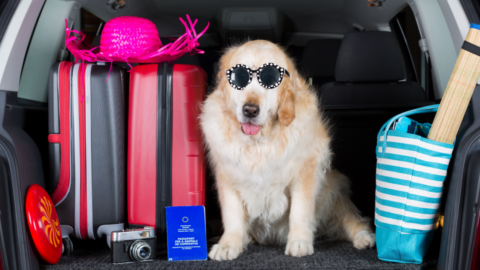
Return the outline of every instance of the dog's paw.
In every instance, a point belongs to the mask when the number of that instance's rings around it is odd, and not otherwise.
[[[354,247],[360,250],[374,247],[376,239],[375,238],[375,234],[367,231],[359,231],[355,236],[353,240],[353,243]]]
[[[218,261],[227,260],[231,260],[235,259],[239,256],[243,249],[241,243],[240,245],[235,243],[230,243],[224,244],[220,243],[214,245],[208,255],[210,259]]]
[[[308,255],[312,255],[314,251],[312,242],[300,240],[296,240],[298,241],[292,241],[288,242],[286,247],[285,254],[290,256],[299,257],[305,256]]]

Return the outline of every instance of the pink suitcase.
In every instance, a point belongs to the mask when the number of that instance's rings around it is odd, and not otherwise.
[[[152,226],[156,228],[157,239],[161,240],[165,232],[165,206],[180,206],[205,205],[205,165],[204,148],[198,121],[200,106],[204,99],[207,87],[206,72],[197,66],[164,63],[157,65],[143,65],[135,66],[130,73],[129,120],[128,131],[127,190],[128,196],[128,221],[130,227]]]

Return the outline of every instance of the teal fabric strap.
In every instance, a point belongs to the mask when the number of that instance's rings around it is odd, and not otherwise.
[[[379,142],[383,132],[384,137],[382,149],[386,149],[387,135],[387,133],[393,123],[398,119],[404,116],[406,116],[423,113],[428,113],[435,112],[438,110],[439,104],[435,104],[437,105],[432,105],[419,108],[402,113],[395,116],[386,122],[381,128],[377,136],[377,141]],[[377,146],[376,152],[378,155],[378,148]],[[385,154],[385,151],[382,151],[383,155]]]

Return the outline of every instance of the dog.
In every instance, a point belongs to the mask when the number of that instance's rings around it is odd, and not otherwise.
[[[319,109],[316,94],[296,70],[294,63],[280,46],[265,40],[256,40],[228,48],[220,59],[220,69],[217,76],[216,88],[207,98],[201,108],[200,123],[208,153],[208,159],[214,173],[221,211],[224,231],[218,243],[213,246],[208,256],[215,261],[236,259],[249,243],[286,245],[285,254],[297,257],[313,254],[314,237],[323,236],[351,241],[356,249],[372,248],[375,244],[375,237],[368,218],[363,218],[350,199],[349,179],[331,168],[332,152],[330,146],[331,139],[327,122]]]

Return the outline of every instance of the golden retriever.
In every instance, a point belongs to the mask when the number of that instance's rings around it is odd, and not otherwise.
[[[203,105],[200,120],[208,152],[209,160],[215,175],[221,209],[224,232],[218,243],[209,251],[209,257],[214,260],[232,260],[239,256],[248,243],[255,241],[261,244],[286,244],[285,254],[298,257],[313,254],[313,237],[323,235],[336,239],[345,239],[352,242],[355,248],[362,249],[375,246],[375,237],[368,219],[362,217],[349,198],[349,180],[343,175],[330,167],[332,157],[329,132],[321,112],[314,91],[298,73],[293,62],[280,47],[268,41],[256,40],[229,48],[221,58],[216,89],[208,97]],[[255,76],[242,91],[232,87],[225,72],[239,63],[255,70],[266,63],[273,63],[289,72],[275,88],[265,89]],[[254,114],[247,114],[252,107],[256,108]]]

